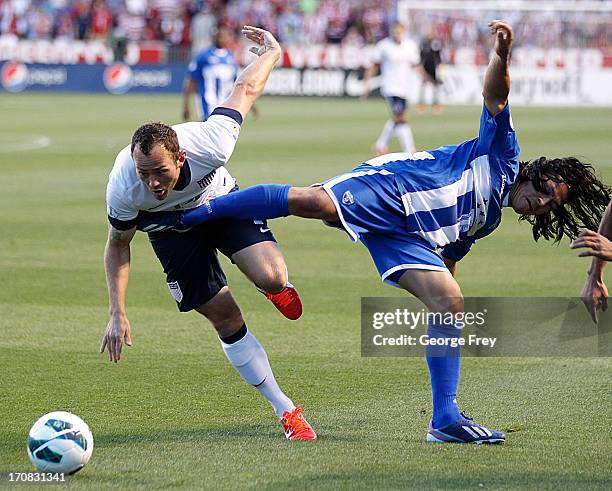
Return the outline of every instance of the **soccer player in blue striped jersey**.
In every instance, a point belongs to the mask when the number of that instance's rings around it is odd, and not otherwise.
[[[507,100],[510,88],[509,61],[513,35],[511,27],[503,21],[491,21],[490,26],[495,38],[494,52],[486,71],[483,90],[484,103],[478,137],[456,145],[450,145],[426,152],[389,154],[366,161],[350,172],[309,188],[297,188],[286,185],[260,185],[214,199],[193,210],[143,217],[144,223],[192,225],[226,217],[264,219],[292,215],[323,220],[344,229],[353,241],[359,240],[367,247],[383,280],[415,295],[433,312],[460,314],[465,310],[461,290],[454,277],[456,264],[468,253],[474,242],[492,233],[500,223],[503,207],[510,207],[532,226],[532,237],[559,240],[565,235],[574,239],[582,228],[596,228],[610,198],[610,189],[598,180],[592,167],[572,157],[549,159],[542,157],[530,162],[519,162],[519,147]],[[433,413],[427,436],[429,442],[498,443],[505,441],[505,434],[477,423],[458,410],[457,399],[460,365],[460,348],[452,340],[462,335],[459,327],[431,323],[428,328],[429,338],[446,339],[445,346],[428,346],[426,352],[432,387]]]
[[[190,96],[197,89],[200,100],[201,117],[202,121],[206,121],[214,109],[229,96],[238,72],[238,65],[229,47],[233,37],[232,31],[224,27],[219,27],[215,33],[213,45],[197,54],[188,67],[188,72],[185,80],[183,94],[183,117],[186,122],[190,119]]]

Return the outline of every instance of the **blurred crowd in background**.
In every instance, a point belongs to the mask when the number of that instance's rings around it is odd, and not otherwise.
[[[238,34],[241,26],[247,24],[264,27],[274,33],[283,44],[349,43],[358,45],[374,43],[387,35],[390,23],[395,19],[396,0],[112,0],[0,0],[0,34],[12,34],[25,39],[103,39],[121,37],[129,41],[162,41],[175,46],[192,46],[197,49],[210,44],[215,27],[219,25],[229,27]],[[514,26],[520,44],[544,48],[553,47],[607,47],[611,45],[612,17],[609,12],[551,12],[535,11],[506,12],[501,15]],[[499,12],[413,10],[407,30],[414,39],[434,37],[448,47],[474,46],[483,43],[488,36],[487,19],[501,16]]]

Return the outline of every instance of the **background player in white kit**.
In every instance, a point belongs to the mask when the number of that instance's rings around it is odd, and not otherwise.
[[[420,55],[418,47],[415,42],[405,36],[405,27],[398,20],[391,25],[390,36],[382,40],[377,44],[373,60],[373,65],[369,67],[364,76],[364,97],[370,93],[370,81],[379,69],[382,77],[381,93],[385,98],[390,107],[391,117],[385,124],[381,133],[374,146],[375,152],[379,155],[388,153],[389,142],[394,132],[397,137],[404,152],[415,153],[415,146],[412,131],[407,122],[406,111],[407,105],[406,101],[412,74],[420,62]]]
[[[280,58],[281,48],[270,32],[246,25],[242,32],[260,47],[250,49],[259,56],[239,76],[228,99],[203,123],[187,123],[171,127],[161,123],[149,123],[138,128],[132,137],[132,143],[118,154],[107,186],[107,204],[110,227],[104,255],[110,306],[110,319],[99,351],[108,350],[111,361],[120,361],[123,342],[131,346],[131,328],[127,317],[125,303],[130,262],[130,242],[136,233],[139,214],[191,208],[237,189],[236,182],[224,167],[233,152],[243,118],[261,94],[271,71]],[[262,291],[286,317],[295,319],[301,315],[301,303],[296,291],[287,281],[287,271],[284,259],[265,223],[234,219],[217,221],[209,226],[166,230],[162,227],[146,227],[150,242],[166,273],[168,286],[181,311],[195,310],[206,317],[216,329],[226,356],[245,381],[254,386],[272,405],[289,439],[314,440],[317,436],[298,408],[280,389],[271,370],[266,353],[255,337],[249,332],[238,306],[232,297],[217,257],[217,248],[229,257]]]

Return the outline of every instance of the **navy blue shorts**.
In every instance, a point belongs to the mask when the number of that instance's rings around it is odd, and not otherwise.
[[[180,311],[185,312],[195,309],[212,299],[228,283],[219,261],[217,251],[221,252],[230,259],[233,254],[249,246],[266,241],[276,241],[265,221],[238,220],[226,219],[208,222],[183,232],[171,231],[148,233],[149,240],[166,274],[168,287],[177,304]]]
[[[389,106],[391,113],[396,116],[406,111],[407,105],[406,99],[396,96],[389,96],[385,98]]]

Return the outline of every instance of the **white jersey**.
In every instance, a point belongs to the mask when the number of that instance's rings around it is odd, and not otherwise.
[[[128,222],[130,228],[136,225],[134,221],[141,210],[152,212],[193,208],[217,196],[226,194],[234,188],[236,184],[234,179],[224,167],[233,152],[240,130],[240,124],[230,116],[214,114],[206,122],[192,122],[176,125],[171,127],[176,131],[180,149],[186,152],[186,160],[181,172],[183,181],[181,186],[172,190],[163,201],[156,199],[139,177],[128,146],[121,150],[117,156],[109,178],[106,195],[108,216],[113,225],[117,222]]]
[[[394,96],[403,98],[407,98],[410,80],[410,76],[414,66],[420,62],[420,55],[418,47],[415,42],[407,38],[403,38],[401,43],[396,43],[390,36],[377,43],[373,59],[374,63],[380,64],[380,69],[382,81],[381,88],[381,94],[386,97],[390,97]]]

